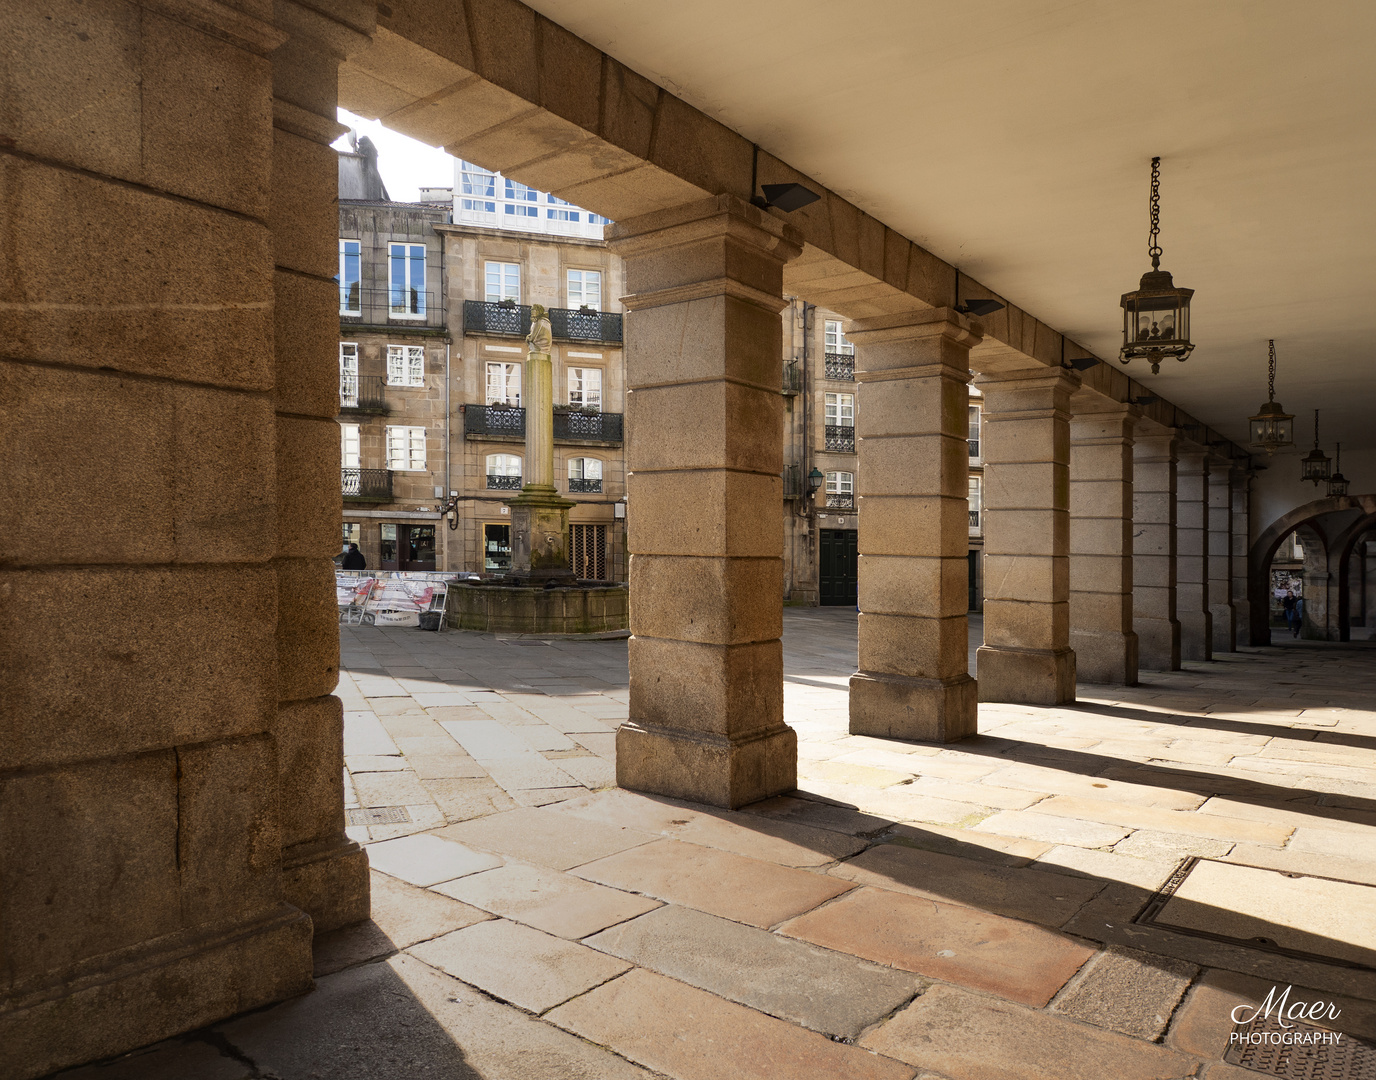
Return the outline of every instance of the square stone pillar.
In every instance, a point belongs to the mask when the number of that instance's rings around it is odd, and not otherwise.
[[[1212,617],[1209,606],[1208,588],[1210,468],[1207,449],[1182,440],[1178,455],[1176,512],[1177,518],[1177,612],[1181,627],[1181,655],[1183,660],[1208,660],[1212,658]]]
[[[1231,462],[1214,459],[1210,463],[1208,520],[1209,524],[1208,595],[1212,627],[1212,647],[1214,653],[1236,651],[1237,639],[1232,594],[1233,584],[1232,573],[1233,484]]]
[[[1069,645],[1069,519],[1070,397],[1079,387],[1079,376],[1066,369],[1035,368],[981,375],[976,382],[984,395],[982,456],[984,463],[985,555],[984,642],[977,654],[979,700],[1054,705],[1075,701],[1076,657]]]
[[[629,720],[617,732],[617,781],[622,787],[734,808],[796,787],[796,734],[782,722],[782,483],[783,401],[778,390],[782,373],[782,266],[802,251],[797,229],[734,196],[724,195],[617,223],[608,229],[609,246],[625,260],[627,443],[631,612]]]
[[[960,313],[945,308],[863,319],[851,324],[846,334],[857,346],[860,512],[858,516],[858,672],[850,679],[850,733],[922,741],[951,742],[977,732],[976,684],[968,672],[968,462],[969,350],[982,339],[977,326]]]
[[[1177,615],[1177,534],[1176,529],[1177,439],[1174,431],[1147,421],[1139,421],[1134,440],[1133,533],[1133,626],[1139,640],[1139,667],[1156,670],[1179,670],[1181,661],[1181,630]]]
[[[1083,390],[1072,399],[1070,474],[1070,641],[1075,653],[1077,677],[1086,682],[1135,685],[1138,676],[1139,644],[1133,625],[1133,428],[1139,411],[1132,405],[1109,402],[1101,396]]]
[[[335,695],[339,661],[338,611],[333,599],[333,556],[338,552],[340,529],[338,394],[338,156],[329,144],[345,130],[336,120],[339,62],[369,40],[356,27],[296,3],[278,0],[274,9],[278,25],[291,36],[273,55],[273,167],[270,218],[274,269],[275,441],[278,482],[276,546],[272,563],[277,583],[278,637],[278,706],[274,722],[281,792],[284,893],[288,900],[311,916],[316,934],[368,918],[370,907],[368,861],[361,847],[346,836],[343,806],[343,710]],[[371,12],[343,4],[343,13],[371,20]]]
[[[1231,592],[1235,631],[1235,646],[1251,645],[1250,604],[1248,593],[1249,564],[1251,539],[1250,528],[1250,484],[1252,475],[1244,465],[1233,470],[1232,519],[1231,544],[1232,555],[1231,570],[1232,585]]]

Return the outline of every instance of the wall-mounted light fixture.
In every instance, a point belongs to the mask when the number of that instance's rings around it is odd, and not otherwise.
[[[796,182],[777,184],[758,185],[758,169],[759,147],[754,145],[752,159],[751,204],[762,209],[775,208],[791,213],[820,199],[819,194]],[[757,195],[757,190],[764,194]]]

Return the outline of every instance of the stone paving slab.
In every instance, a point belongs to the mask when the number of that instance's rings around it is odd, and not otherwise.
[[[678,1080],[848,1080],[912,1080],[915,1070],[900,1063],[830,1039],[651,972],[637,969],[547,1014],[550,1021],[594,1043],[607,1046],[627,1058]]]
[[[881,966],[687,908],[670,905],[585,939],[585,944],[728,999],[828,1035],[852,1037],[911,998],[925,984],[914,975]]]
[[[828,831],[789,822],[762,821],[747,814],[717,809],[708,810],[677,800],[647,796],[617,788],[560,804],[559,812],[627,827],[788,866],[809,867],[826,865],[862,850],[866,843]]]
[[[392,738],[375,713],[370,710],[344,712],[344,752],[346,756],[369,755],[387,756],[401,754]]]
[[[1173,1080],[1193,1076],[1199,1064],[1195,1059],[1163,1047],[952,987],[935,986],[880,1028],[864,1037],[860,1044],[950,1080]]]
[[[955,983],[1035,1007],[1044,1006],[1093,954],[1092,950],[1060,934],[1027,923],[957,905],[866,886],[833,903],[784,924],[778,932],[880,963]]]
[[[591,820],[561,813],[557,806],[549,809],[522,808],[450,826],[437,834],[451,840],[559,870],[566,870],[656,840],[653,833],[613,823]]]
[[[501,918],[469,926],[412,948],[409,954],[495,997],[539,1014],[628,970],[631,965],[583,946]]]
[[[1242,842],[1280,847],[1284,846],[1293,829],[1289,826],[1210,815],[1067,796],[1054,796],[1037,805],[1037,813],[1081,820],[1098,821],[1134,829],[1145,828],[1165,832],[1174,832],[1233,842]]]
[[[521,862],[509,862],[504,866],[439,885],[436,891],[481,909],[560,937],[577,940],[660,907],[659,901],[599,885],[569,874]]]
[[[1165,1030],[1173,1012],[1198,972],[1194,965],[1131,950],[1115,949],[1100,954],[1090,961],[1053,1002],[1052,1011],[1104,1028],[1151,1041],[1157,1041]]]
[[[1039,811],[1001,811],[981,821],[974,826],[975,830],[1041,841],[1051,845],[1070,844],[1092,848],[1109,847],[1126,837],[1130,830],[1122,826],[1115,826],[1065,815],[1047,814]]]
[[[576,875],[612,887],[640,893],[765,929],[808,910],[853,888],[853,884],[830,877],[675,840],[663,839],[576,868]]]
[[[1048,926],[1061,926],[1102,889],[1102,882],[1034,869],[989,866],[966,858],[914,848],[895,842],[877,845],[829,870],[831,874],[849,881],[949,903],[959,904]]]
[[[371,867],[411,884],[424,887],[501,865],[502,860],[485,852],[474,851],[458,843],[430,834],[417,834],[370,844],[366,849]]]

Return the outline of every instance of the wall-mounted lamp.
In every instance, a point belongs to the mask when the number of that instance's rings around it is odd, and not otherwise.
[[[962,314],[977,317],[983,317],[1003,309],[1006,305],[996,300],[987,298],[967,300],[963,305],[960,300],[960,273],[957,268],[956,273],[954,310]]]
[[[799,183],[769,184],[760,186],[757,182],[759,147],[754,145],[752,162],[751,204],[762,209],[775,208],[791,213],[820,199],[820,195]],[[758,188],[762,195],[754,194]]]
[[[1158,396],[1151,394],[1141,394],[1143,395],[1131,396],[1129,399],[1130,403],[1140,406],[1146,406],[1155,403],[1160,400]]]
[[[815,465],[808,475],[807,479],[810,492],[815,494],[825,480],[825,476]]]

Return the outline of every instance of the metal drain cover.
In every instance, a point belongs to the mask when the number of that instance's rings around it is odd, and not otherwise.
[[[1191,857],[1185,860],[1134,920],[1141,924],[1280,955],[1362,970],[1376,970],[1376,888],[1339,880]]]
[[[408,823],[412,820],[405,806],[394,807],[352,808],[345,811],[349,826],[365,826],[404,823]]]
[[[1225,1062],[1265,1075],[1291,1080],[1376,1080],[1376,1046],[1344,1033],[1334,1042],[1334,1033],[1314,1026],[1295,1022],[1284,1028],[1273,1015],[1235,1026],[1229,1048],[1224,1055]]]

